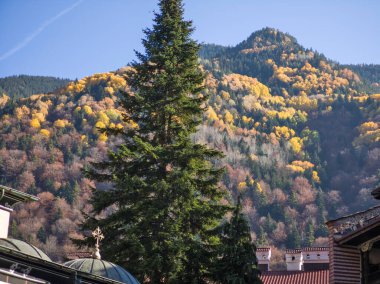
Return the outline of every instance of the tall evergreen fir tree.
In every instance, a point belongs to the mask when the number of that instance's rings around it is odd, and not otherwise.
[[[314,244],[315,240],[315,235],[313,222],[309,221],[306,228],[306,234],[304,244],[305,246],[310,247]]]
[[[221,235],[222,243],[220,252],[220,256],[215,263],[215,280],[225,284],[251,284],[262,283],[259,277],[259,271],[257,266],[256,251],[256,247],[251,238],[248,221],[242,212],[240,197],[238,197],[238,201],[233,213],[231,220],[221,226]]]
[[[199,45],[190,37],[193,30],[191,22],[183,20],[183,6],[181,0],[160,0],[159,5],[160,12],[155,14],[153,29],[144,30],[146,36],[143,42],[145,53],[137,53],[138,61],[133,62],[127,78],[131,91],[123,96],[121,104],[125,111],[123,118],[127,122],[134,122],[139,126],[117,131],[106,128],[105,133],[109,135],[116,135],[123,138],[123,143],[110,152],[107,160],[95,163],[86,172],[87,176],[96,181],[112,184],[109,190],[94,190],[92,202],[95,215],[106,210],[106,218],[89,218],[83,226],[89,228],[99,225],[105,233],[102,249],[103,255],[107,258],[123,265],[138,277],[143,283],[205,283],[210,273],[209,268],[216,256],[213,249],[220,239],[213,229],[218,226],[228,208],[220,204],[225,192],[217,185],[223,170],[214,166],[212,162],[220,157],[222,153],[193,142],[191,136],[201,122],[207,97],[202,93],[204,77],[198,63]]]
[[[300,233],[294,221],[292,221],[289,227],[288,235],[287,240],[287,247],[291,249],[297,249],[301,247],[301,242],[302,242]]]

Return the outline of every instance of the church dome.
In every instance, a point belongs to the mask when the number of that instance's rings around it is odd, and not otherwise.
[[[140,284],[130,273],[120,266],[104,260],[88,258],[83,259],[77,259],[66,262],[64,265],[71,268],[87,273],[95,275],[100,276],[127,284]]]
[[[27,255],[38,258],[48,261],[52,261],[51,260],[43,251],[32,245],[26,242],[20,240],[9,238],[0,238],[0,246],[7,248],[14,251],[20,252]]]

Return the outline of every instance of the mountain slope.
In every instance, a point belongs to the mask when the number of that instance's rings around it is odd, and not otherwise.
[[[271,28],[265,28],[252,34],[248,39],[233,47],[224,48],[213,45],[204,45],[200,54],[203,63],[208,70],[217,71],[224,73],[237,73],[254,77],[266,85],[271,88],[273,94],[280,95],[290,95],[290,96],[303,94],[310,95],[330,95],[336,93],[352,94],[353,95],[357,93],[356,88],[360,82],[360,78],[353,72],[328,59],[323,55],[312,50],[306,49],[299,44],[294,37]]]
[[[0,94],[5,93],[11,98],[22,98],[30,96],[37,93],[45,93],[52,92],[68,84],[71,80],[44,76],[36,76],[21,75],[17,76],[12,76],[8,77],[0,78]]]
[[[345,67],[352,70],[358,74],[361,78],[363,82],[363,84],[359,87],[361,87],[361,91],[372,94],[375,93],[380,93],[380,65],[368,64],[360,64],[358,65],[344,65],[344,68]]]
[[[226,154],[222,164],[227,168],[222,183],[230,192],[230,199],[242,193],[245,214],[249,217],[259,245],[266,241],[278,247],[293,247],[326,241],[325,219],[354,211],[373,204],[368,192],[380,182],[380,95],[367,95],[360,91],[361,80],[355,72],[328,60],[324,56],[301,47],[293,37],[272,29],[265,29],[251,35],[248,39],[235,47],[205,46],[201,52],[201,61],[207,73],[205,95],[209,96],[208,109],[204,116],[204,122],[194,137],[197,141],[222,150]],[[101,135],[97,128],[118,128],[139,127],[133,121],[123,122],[118,99],[127,88],[125,68],[114,72],[98,74],[73,82],[51,94],[36,94],[13,102],[0,97],[0,183],[38,195],[41,199],[39,204],[24,205],[14,217],[12,236],[24,237],[44,248],[57,260],[66,252],[74,250],[68,238],[77,236],[78,223],[84,218],[81,211],[88,212],[92,183],[81,175],[80,169],[88,163],[105,157],[108,148],[119,142],[119,138]],[[95,186],[107,188],[103,183]]]

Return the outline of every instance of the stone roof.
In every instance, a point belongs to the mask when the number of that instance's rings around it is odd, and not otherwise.
[[[130,273],[120,266],[104,260],[91,258],[85,258],[83,259],[77,259],[69,261],[63,264],[67,267],[71,268],[87,273],[103,277],[123,283],[128,284],[140,284]]]
[[[9,238],[0,238],[0,246],[2,246],[11,250],[23,253],[24,254],[34,257],[42,259],[42,260],[51,261],[51,260],[43,251],[36,247],[26,242],[20,240]]]
[[[74,275],[80,283],[114,284],[119,284],[128,283],[130,282],[122,282],[97,275],[84,272],[83,271],[68,267],[58,263],[27,255],[18,251],[14,250],[1,246],[0,247],[0,260],[10,263],[6,267],[10,267],[14,264],[19,264],[21,268],[29,267],[33,267],[33,268],[28,276],[36,277],[40,279],[49,276],[53,281],[48,283],[56,284],[59,283],[67,283],[62,279],[70,279]]]
[[[16,190],[2,185],[0,185],[0,205],[11,206],[18,202],[38,201],[40,199],[35,196]]]
[[[266,271],[262,273],[260,277],[263,283],[264,284],[323,284],[329,284],[329,272],[328,268],[323,270],[309,271]]]
[[[374,225],[380,224],[380,204],[364,211],[357,212],[352,214],[341,217],[337,219],[331,220],[326,223],[333,235],[334,240],[337,241],[353,234],[357,234],[357,233]]]

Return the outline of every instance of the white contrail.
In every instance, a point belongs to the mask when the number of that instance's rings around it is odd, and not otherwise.
[[[0,61],[5,59],[12,55],[27,45],[37,36],[50,25],[57,20],[63,16],[68,13],[84,1],[85,0],[80,0],[75,3],[69,7],[65,9],[60,12],[55,16],[42,23],[41,26],[28,36],[21,42],[11,49],[5,53],[1,55],[0,56]]]

